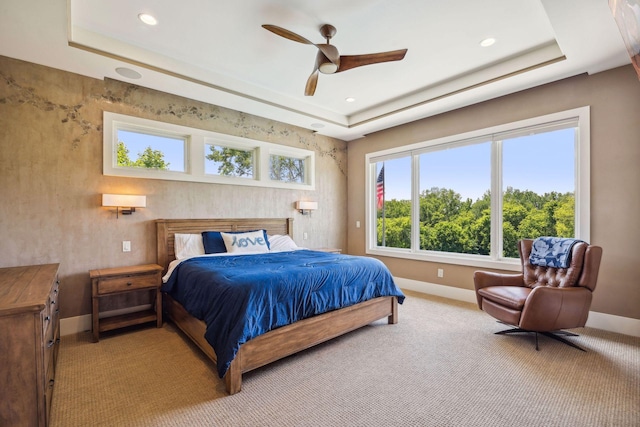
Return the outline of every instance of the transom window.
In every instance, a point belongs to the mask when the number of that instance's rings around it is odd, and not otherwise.
[[[369,170],[367,253],[496,268],[518,268],[516,240],[541,236],[577,237],[589,241],[589,109],[585,107],[560,113],[367,155]]]
[[[313,151],[227,135],[172,124],[106,112],[104,112],[103,173],[107,175],[173,180],[313,190],[315,186],[314,169],[315,155]]]
[[[143,129],[137,129],[133,126],[129,127],[124,127],[117,129],[117,157],[116,166],[120,168],[140,168],[171,171],[181,172],[185,172],[185,152],[188,141],[188,136],[174,136],[153,134]]]

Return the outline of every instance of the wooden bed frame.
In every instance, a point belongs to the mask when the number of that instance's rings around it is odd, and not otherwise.
[[[364,326],[387,316],[389,324],[396,324],[398,320],[398,306],[396,297],[380,297],[348,307],[319,315],[272,330],[241,345],[224,378],[227,392],[233,395],[241,390],[242,374]],[[293,235],[293,218],[281,219],[164,219],[156,220],[157,234],[157,261],[166,271],[170,262],[175,259],[174,248],[174,233],[199,233],[210,230],[225,231],[247,231],[259,229],[265,229],[269,235],[284,234]],[[204,337],[206,326],[204,322],[192,316],[176,301],[165,293],[163,297],[166,316],[170,319],[215,363],[217,358],[215,352]]]

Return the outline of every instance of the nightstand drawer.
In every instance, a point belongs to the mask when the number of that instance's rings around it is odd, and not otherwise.
[[[144,288],[157,287],[159,284],[157,274],[147,275],[131,275],[109,278],[102,278],[98,280],[98,294],[104,294]]]

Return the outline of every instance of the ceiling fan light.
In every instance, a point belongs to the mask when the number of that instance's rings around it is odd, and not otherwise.
[[[338,68],[339,67],[335,64],[331,62],[325,62],[321,64],[320,64],[318,68],[320,72],[324,73],[325,74],[332,74],[336,72]]]

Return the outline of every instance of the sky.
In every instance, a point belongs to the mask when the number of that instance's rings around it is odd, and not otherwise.
[[[169,169],[173,171],[185,171],[184,142],[182,139],[159,136],[127,131],[123,130],[118,130],[118,140],[124,142],[129,152],[129,159],[134,162],[144,150],[150,146],[155,150],[161,150],[165,155],[165,159],[169,164]]]
[[[575,183],[574,171],[575,141],[573,128],[560,130],[505,140],[503,144],[503,188],[511,187],[521,190],[530,190],[540,194],[552,191],[563,192],[573,192]],[[490,188],[490,143],[483,143],[422,154],[421,161],[420,191],[434,187],[452,189],[461,195],[463,200],[470,198],[475,201]],[[169,162],[171,170],[184,171],[184,142],[180,139],[163,137],[119,130],[118,135],[119,140],[124,141],[129,151],[129,157],[133,161],[149,146],[165,153],[165,160]],[[385,161],[385,199],[390,199],[407,200],[411,198],[411,162],[409,157]],[[207,166],[207,173],[214,173],[212,164]]]
[[[521,190],[529,190],[541,194],[552,191],[563,192],[575,192],[575,147],[574,128],[504,140],[503,145],[503,189],[510,187]],[[481,197],[490,187],[490,142],[422,154],[420,160],[420,191],[434,187],[452,189],[461,195],[463,200],[470,198],[474,201]],[[385,161],[385,199],[407,200],[411,198],[411,166],[410,157]],[[378,164],[378,172],[382,165]]]

